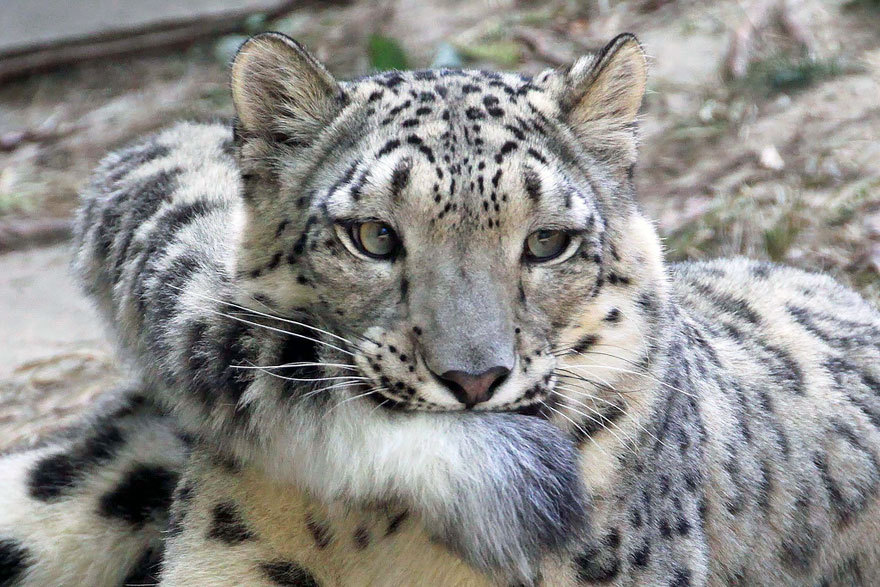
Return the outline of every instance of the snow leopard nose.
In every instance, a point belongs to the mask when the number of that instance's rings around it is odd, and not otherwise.
[[[495,391],[506,379],[510,372],[509,368],[502,366],[495,366],[477,374],[456,370],[450,370],[437,377],[453,394],[457,399],[468,407],[487,401],[491,398]]]

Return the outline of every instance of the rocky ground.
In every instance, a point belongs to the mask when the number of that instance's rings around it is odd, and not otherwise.
[[[638,33],[652,59],[652,75],[643,115],[643,149],[637,177],[643,205],[657,219],[671,259],[744,254],[828,272],[853,285],[874,301],[880,301],[880,2],[796,0],[704,1],[667,0],[517,2],[513,0],[389,0],[313,4],[273,22],[251,18],[242,34],[265,29],[281,30],[303,41],[340,77],[363,74],[375,65],[425,67],[438,63],[533,71],[562,64],[627,30]],[[179,50],[72,67],[3,84],[0,97],[0,447],[32,441],[46,430],[71,420],[100,393],[124,376],[93,314],[67,276],[66,223],[76,204],[76,193],[101,155],[109,149],[178,118],[230,115],[225,64],[242,37],[233,35]]]

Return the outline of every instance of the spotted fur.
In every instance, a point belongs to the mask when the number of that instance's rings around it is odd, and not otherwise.
[[[637,113],[645,86],[645,59],[635,38],[626,34],[568,68],[535,75],[448,70],[386,73],[339,83],[297,43],[271,33],[246,42],[231,67],[236,123],[180,124],[108,157],[86,191],[77,231],[76,271],[118,335],[120,344],[191,447],[186,464],[159,476],[144,462],[132,462],[128,476],[105,474],[132,437],[100,431],[101,441],[25,458],[18,464],[21,502],[89,504],[90,520],[112,519],[146,537],[167,511],[165,543],[146,539],[119,560],[114,577],[154,564],[163,545],[162,585],[481,585],[847,585],[880,581],[878,493],[880,489],[880,315],[866,301],[827,277],[744,259],[667,265],[655,230],[636,205],[632,184]],[[0,515],[0,575],[27,584],[44,562],[43,538],[18,530]],[[361,220],[380,220],[396,230],[403,246],[389,259],[368,258],[346,229]],[[509,371],[484,401],[470,402],[437,376],[447,370],[480,372],[503,363]],[[523,257],[523,244],[533,231],[562,230],[570,237],[561,256],[540,264]],[[155,496],[128,489],[144,476],[154,479]],[[116,488],[82,494],[94,476]],[[166,490],[179,473],[169,512]]]

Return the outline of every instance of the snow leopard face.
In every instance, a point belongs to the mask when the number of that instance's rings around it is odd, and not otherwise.
[[[280,35],[259,35],[244,45],[233,65],[233,90],[238,116],[236,137],[245,185],[247,223],[237,271],[247,295],[285,313],[300,312],[325,332],[316,354],[299,357],[335,364],[352,385],[339,385],[346,394],[366,396],[387,408],[415,410],[510,410],[532,413],[551,406],[560,353],[598,337],[622,318],[619,308],[607,307],[599,324],[584,324],[610,273],[615,235],[632,213],[631,172],[634,155],[633,121],[644,91],[645,61],[637,41],[622,35],[600,55],[582,59],[565,72],[548,71],[535,77],[477,71],[434,70],[387,73],[339,84],[301,46]]]

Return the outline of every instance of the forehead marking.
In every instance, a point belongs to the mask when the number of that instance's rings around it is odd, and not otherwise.
[[[376,154],[375,156],[377,159],[382,157],[392,152],[401,146],[400,140],[396,139],[392,139],[387,142]]]
[[[527,149],[527,154],[541,163],[547,165],[547,159],[536,150],[531,147]]]
[[[394,202],[399,201],[401,193],[406,187],[410,181],[411,159],[405,158],[400,161],[392,172],[391,181],[391,192]]]
[[[542,189],[541,181],[539,175],[530,167],[526,167],[523,176],[526,191],[529,197],[533,202],[537,202],[540,200]]]

